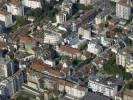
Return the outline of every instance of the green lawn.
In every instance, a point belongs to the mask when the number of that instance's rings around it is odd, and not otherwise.
[[[22,97],[21,95],[17,97],[16,100],[25,100],[23,96]]]

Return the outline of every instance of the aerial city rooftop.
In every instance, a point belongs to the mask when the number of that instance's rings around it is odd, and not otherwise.
[[[0,100],[133,100],[133,0],[0,0]]]

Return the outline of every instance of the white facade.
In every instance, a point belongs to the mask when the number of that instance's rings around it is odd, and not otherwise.
[[[60,42],[62,38],[61,36],[57,34],[47,33],[46,33],[44,37],[44,43],[56,44]]]
[[[51,66],[52,68],[55,64],[55,62],[51,60],[44,60],[44,64],[45,62],[46,64]]]
[[[0,67],[1,76],[3,77],[7,77],[8,76],[7,71],[7,66],[5,65],[0,64],[1,69]]]
[[[91,28],[88,28],[86,29],[82,27],[79,27],[78,30],[79,38],[80,36],[84,39],[91,40]]]
[[[62,3],[61,11],[63,12],[67,12],[67,13],[70,17],[72,14],[72,6],[73,4],[71,2],[67,1]]]
[[[121,0],[111,0],[109,1],[115,2],[119,2]]]
[[[133,73],[133,57],[131,53],[130,55],[128,51],[128,53],[126,52],[119,52],[118,54],[117,52],[116,59],[116,63],[117,65],[121,65],[121,66],[125,67],[127,72]]]
[[[116,64],[121,65],[125,67],[126,65],[126,63],[127,57],[125,52],[123,52],[123,54],[118,53],[116,56]]]
[[[0,93],[1,95],[5,95],[6,97],[10,96],[10,97],[14,95],[20,88],[21,90],[21,87],[24,81],[23,80],[23,73],[22,75],[21,71],[18,71],[16,77],[14,73],[14,76],[9,77],[4,80],[0,82],[0,87],[4,87],[2,88],[0,88]],[[7,91],[4,91],[5,90]]]
[[[72,3],[77,3],[77,0],[71,0]]]
[[[88,49],[87,50],[91,53],[96,54],[94,55],[99,55],[102,51],[102,47],[95,42],[93,40],[92,42],[90,41],[88,45]]]
[[[116,98],[115,97],[118,91],[118,85],[122,84],[121,83],[121,81],[117,78],[113,77],[109,77],[97,76],[99,75],[93,76],[94,75],[90,76],[89,77],[88,85],[89,89],[90,89],[94,92],[98,92],[103,94],[104,95],[112,98]]]
[[[111,97],[115,97],[115,96],[117,93],[117,86],[113,87],[99,83],[95,81],[89,81],[89,84],[88,84],[91,89],[95,92],[99,92],[106,96]]]
[[[5,23],[5,27],[9,27],[13,25],[12,15],[8,13],[5,12],[5,15],[4,13],[0,13],[0,21],[1,21]]]
[[[116,64],[121,65],[124,67],[128,64],[133,63],[133,56],[132,55],[125,52],[119,52],[116,56]]]
[[[11,76],[16,72],[16,70],[14,70],[19,68],[19,64],[15,64],[14,60],[11,60],[8,56],[4,58],[0,57],[0,77],[5,77],[3,78]]]
[[[98,14],[95,18],[95,24],[100,25],[98,24],[105,23],[107,19],[107,15],[108,16],[106,12],[102,12]]]
[[[131,64],[127,64],[126,67],[126,72],[133,73],[133,63],[129,63]]]
[[[8,61],[6,62],[5,63],[4,59],[0,59],[1,60],[0,65],[0,72],[1,72],[0,76],[3,77],[8,77],[9,75],[10,73],[10,75],[13,74],[13,69],[14,71],[13,64],[13,63]]]
[[[73,22],[71,26],[71,30],[74,32],[78,31],[77,30],[77,26],[76,23]]]
[[[126,2],[123,3],[121,0],[120,2],[116,3],[116,16],[120,18],[122,18],[128,20],[130,18],[131,14],[131,8],[130,4],[126,4],[128,3]],[[127,0],[127,1],[128,1],[129,0]]]
[[[89,5],[94,4],[94,2],[98,1],[96,0],[80,0],[80,4],[84,4],[85,6]]]
[[[61,24],[66,23],[67,18],[67,14],[62,12],[56,15],[56,22]]]
[[[4,80],[1,82],[0,83],[1,86],[5,86],[4,87],[6,90],[6,92],[3,91],[2,94],[6,96],[11,96],[15,94],[14,88],[13,79],[11,78],[6,79],[8,80]]]
[[[22,2],[24,6],[29,7],[34,9],[39,8],[41,8],[41,1],[39,0],[23,0]]]
[[[7,90],[5,86],[1,85],[0,86],[0,95],[3,95],[5,98],[5,93]]]
[[[73,87],[66,85],[65,86],[61,84],[59,84],[59,91],[64,91],[65,90],[67,95],[69,95],[67,96],[71,98],[75,98],[79,99],[83,97],[85,95],[86,91],[84,90],[77,89],[75,85],[75,87]]]
[[[9,3],[10,4],[6,4],[7,8],[7,11],[11,13],[12,15],[16,15],[23,16],[24,14],[24,6],[22,5],[18,5],[20,6],[16,5]]]
[[[86,6],[91,4],[91,0],[80,0],[80,4],[82,4],[86,5]]]
[[[112,46],[111,45],[111,40],[102,36],[101,39],[101,44],[106,47]]]

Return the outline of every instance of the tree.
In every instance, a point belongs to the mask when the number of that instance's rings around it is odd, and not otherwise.
[[[41,16],[42,12],[42,9],[40,8],[38,8],[34,10],[34,15],[36,18]]]
[[[125,85],[125,88],[130,89],[132,89],[133,91],[133,81],[131,81]]]
[[[116,33],[122,33],[122,28],[115,28],[112,30]]]
[[[25,13],[26,16],[34,16],[34,11],[30,9],[27,9],[27,11]]]
[[[24,13],[28,16],[32,16],[35,17],[37,22],[41,20],[41,19],[45,17],[46,18],[49,20],[53,21],[54,23],[55,19],[55,15],[58,11],[55,7],[54,9],[54,5],[57,3],[56,0],[52,1],[54,0],[50,1],[50,3],[45,0],[42,0],[41,5],[42,3],[42,8],[32,9],[27,8],[26,10],[28,10]]]
[[[124,80],[128,80],[132,79],[132,74],[131,74],[127,72],[126,72],[122,74],[124,75],[123,76]]]
[[[109,74],[117,74],[118,66],[116,66],[115,61],[115,56],[113,56],[106,62],[105,62],[103,67],[105,71]]]
[[[49,100],[58,100],[58,98],[57,97],[53,97]]]
[[[85,50],[86,50],[88,45],[86,44],[88,43],[83,43],[85,44],[81,44],[79,47],[80,51]]]
[[[20,16],[16,16],[16,23],[12,28],[11,27],[12,31],[18,30],[16,29],[22,26],[27,24],[29,22],[27,21],[26,20],[24,17]]]
[[[16,100],[25,100],[23,96],[18,96]]]

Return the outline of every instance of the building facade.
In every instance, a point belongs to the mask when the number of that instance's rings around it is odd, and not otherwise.
[[[127,72],[133,73],[133,54],[128,51],[129,52],[123,51],[121,51],[117,53],[116,58],[116,63],[117,65],[121,65],[121,66],[125,67]]]
[[[66,23],[67,19],[67,13],[63,12],[60,12],[60,13],[56,15],[56,22],[60,24],[62,24]]]
[[[38,8],[42,8],[41,4],[41,0],[23,0],[22,2],[24,6],[34,9]]]
[[[13,25],[12,15],[4,10],[0,10],[0,21],[3,22],[5,27],[9,27]]]
[[[132,13],[131,10],[132,1],[130,0],[121,0],[117,3],[116,4],[116,16],[120,18],[128,20],[130,17]]]
[[[118,87],[115,81],[113,80],[112,82],[112,79],[97,77],[93,76],[95,77],[90,77],[89,79],[88,86],[91,90],[92,89],[93,92],[97,92],[101,93],[106,96],[113,98],[114,98],[118,91]]]
[[[100,46],[97,40],[95,40],[97,41],[93,40],[89,42],[87,50],[91,53],[96,54],[94,55],[99,55],[101,53],[103,49],[102,50],[102,46]]]
[[[16,15],[23,16],[24,14],[24,6],[23,6],[21,1],[19,0],[8,0],[10,1],[6,4],[7,10],[7,12],[11,13],[12,15]]]

